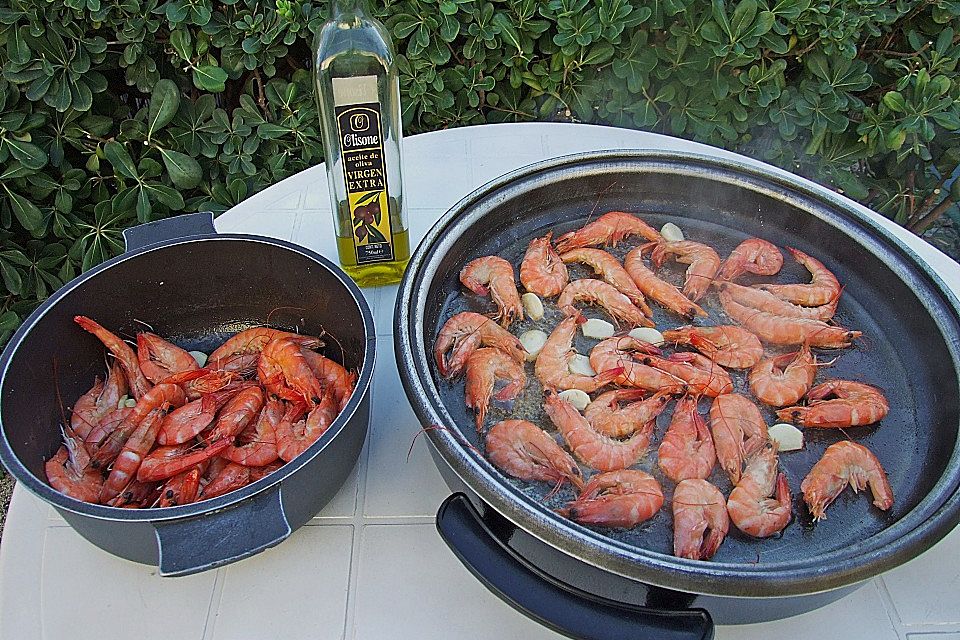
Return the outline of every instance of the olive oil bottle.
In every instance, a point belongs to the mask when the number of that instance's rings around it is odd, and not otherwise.
[[[410,252],[407,218],[403,203],[400,148],[402,136],[398,72],[391,38],[384,26],[365,12],[362,0],[332,0],[333,16],[318,33],[315,46],[316,93],[319,106],[330,194],[340,265],[361,287],[394,283],[400,280],[409,260]]]

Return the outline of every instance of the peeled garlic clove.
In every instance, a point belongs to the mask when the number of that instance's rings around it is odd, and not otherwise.
[[[526,313],[529,318],[535,321],[542,319],[544,316],[544,307],[541,300],[536,294],[528,292],[524,294],[521,298],[522,303]]]
[[[610,323],[601,319],[591,318],[586,321],[581,327],[583,335],[590,338],[601,339],[605,339],[613,336],[615,331],[614,326]]]
[[[198,351],[189,351],[189,354],[193,357],[200,367],[204,367],[207,361],[208,357],[204,352]]]
[[[628,335],[636,339],[650,343],[657,346],[663,344],[664,340],[662,333],[654,328],[643,327],[639,327],[630,331]]]
[[[568,365],[569,371],[575,374],[589,376],[595,376],[596,373],[590,364],[589,358],[585,355],[581,354],[576,354],[569,360]]]
[[[130,408],[132,408],[136,406],[137,402],[137,400],[133,398],[128,398],[125,402],[125,407]]]
[[[578,389],[569,389],[558,393],[559,397],[573,404],[579,411],[583,411],[590,402],[591,401],[589,395],[583,391]]]
[[[681,229],[677,225],[667,222],[669,223],[664,224],[660,231],[661,236],[666,240],[671,242],[684,240],[684,235]]]
[[[772,426],[768,429],[768,436],[770,440],[777,444],[778,451],[792,451],[802,449],[804,444],[803,432],[793,425],[786,423],[779,423]]]
[[[548,335],[544,332],[537,329],[524,332],[519,338],[522,345],[527,352],[526,361],[534,361],[548,339]]]
[[[122,409],[126,407],[126,402],[129,396],[128,395],[124,395],[119,398],[118,403],[117,409]]]

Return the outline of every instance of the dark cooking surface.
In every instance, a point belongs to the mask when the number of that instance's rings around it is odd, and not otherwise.
[[[713,562],[772,563],[838,550],[879,532],[913,509],[941,477],[955,445],[958,418],[955,375],[938,331],[915,294],[881,262],[857,243],[810,215],[797,215],[793,206],[755,192],[717,189],[704,179],[684,176],[682,189],[667,177],[651,174],[617,181],[610,177],[586,177],[561,189],[540,187],[521,201],[506,199],[489,216],[503,220],[507,228],[470,229],[442,261],[432,289],[445,295],[429,298],[425,313],[429,352],[444,320],[463,310],[490,312],[492,303],[466,291],[456,278],[461,266],[481,255],[501,255],[518,267],[529,240],[552,230],[555,236],[582,225],[592,211],[596,215],[614,209],[636,212],[656,228],[669,221],[679,225],[687,239],[708,243],[724,258],[739,241],[755,235],[783,247],[793,246],[823,261],[845,287],[834,322],[866,334],[850,350],[816,350],[819,361],[838,360],[818,372],[816,383],[830,377],[864,381],[884,389],[892,409],[878,426],[847,429],[848,437],[870,448],[885,466],[894,492],[895,504],[887,514],[871,506],[871,498],[845,491],[827,511],[827,519],[814,525],[802,500],[799,484],[828,445],[845,437],[837,430],[805,430],[805,449],[780,454],[780,468],[786,472],[794,499],[793,519],[780,536],[766,540],[752,540],[733,526]],[[672,554],[672,518],[670,504],[674,483],[665,479],[656,464],[656,451],[673,413],[673,401],[660,417],[647,456],[636,467],[655,474],[665,490],[665,505],[653,519],[631,530],[594,529],[621,542],[664,554]],[[558,435],[542,411],[542,392],[530,362],[526,367],[529,383],[510,411],[494,401],[486,425],[511,416],[529,419]],[[463,437],[482,450],[476,433],[473,412],[464,407],[463,380],[445,381],[431,364],[432,378]],[[490,467],[494,474],[535,500],[555,509],[574,495],[568,487],[547,500],[550,485],[516,481]],[[807,282],[810,274],[784,251],[785,264],[776,282]],[[510,327],[516,335],[535,327],[549,333],[561,317],[551,304],[546,317],[537,323],[528,320]],[[726,324],[714,292],[700,302],[710,313],[710,319],[698,319],[695,324]],[[652,302],[658,330],[685,324]],[[670,262],[661,273],[678,285],[686,266]],[[732,487],[718,465],[710,479],[727,496]],[[749,395],[745,372],[730,371],[736,391]],[[574,348],[585,355],[597,341],[578,335]],[[641,240],[634,237],[613,251],[620,258]],[[578,304],[587,317],[610,318],[601,310]],[[574,278],[589,275],[589,268],[571,265]],[[777,421],[771,409],[761,408],[769,426]],[[704,399],[699,407],[706,420],[711,400]],[[753,281],[775,281],[757,277]]]

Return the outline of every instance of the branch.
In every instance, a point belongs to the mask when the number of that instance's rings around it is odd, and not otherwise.
[[[908,228],[917,235],[921,235],[949,209],[954,203],[952,197],[948,196],[928,214],[922,218],[915,224]]]

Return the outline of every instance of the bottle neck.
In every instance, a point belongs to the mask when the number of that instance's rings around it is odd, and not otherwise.
[[[366,8],[364,0],[333,0],[332,5],[333,19],[342,22],[352,22],[364,17]]]

